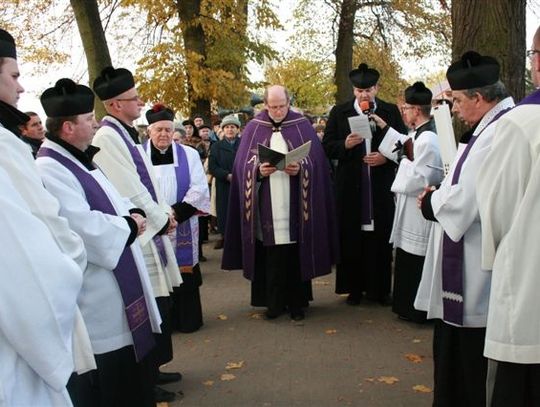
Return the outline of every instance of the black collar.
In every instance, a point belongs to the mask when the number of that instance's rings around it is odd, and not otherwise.
[[[135,143],[136,144],[141,144],[139,136],[139,133],[136,128],[128,125],[120,119],[112,115],[109,115],[112,117],[116,119],[124,128],[128,133],[132,139]]]
[[[159,165],[172,164],[174,161],[173,151],[172,148],[172,144],[163,152],[155,147],[151,141],[147,141],[150,143],[151,155],[151,160],[154,165]]]
[[[82,164],[91,171],[97,168],[92,161],[96,153],[100,151],[100,148],[90,145],[84,152],[74,146],[70,144],[58,137],[49,134],[47,137],[49,140],[59,145],[65,149],[70,153]]]

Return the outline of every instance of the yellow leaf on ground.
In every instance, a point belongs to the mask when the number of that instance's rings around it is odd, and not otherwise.
[[[264,314],[260,313],[255,312],[255,313],[250,314],[250,318],[253,319],[263,319],[263,315]]]
[[[415,343],[419,343],[423,342],[419,339],[413,339],[413,341],[411,342]]]
[[[224,381],[230,381],[235,379],[236,377],[236,376],[232,374],[226,373],[221,375],[221,380]]]
[[[432,389],[426,386],[422,385],[415,385],[414,387],[413,385],[413,390],[417,392],[426,393],[431,393],[432,391]]]
[[[221,314],[217,316],[217,319],[222,320],[226,320],[229,318],[226,315],[222,314]]]
[[[412,353],[407,353],[406,355],[405,353],[405,358],[409,361],[413,363],[420,363],[423,361],[423,357],[419,355]]]
[[[374,383],[375,382],[375,378],[370,377],[363,380],[367,381],[371,383]]]
[[[337,332],[337,330],[335,329],[327,329],[325,332],[326,334],[331,335],[336,334]]]
[[[215,383],[214,382],[213,380],[208,380],[202,383],[206,386],[211,386]]]
[[[239,369],[243,367],[244,363],[244,361],[240,361],[238,362],[228,362],[226,366],[226,370],[237,369]]]
[[[387,384],[393,384],[400,381],[399,380],[399,379],[393,376],[380,376],[377,380],[380,382]]]

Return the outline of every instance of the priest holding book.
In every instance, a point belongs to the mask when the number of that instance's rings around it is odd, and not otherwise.
[[[244,276],[252,282],[251,306],[266,306],[265,319],[274,319],[287,311],[292,319],[297,321],[304,319],[304,308],[312,298],[311,279],[329,273],[337,257],[335,211],[328,164],[320,143],[314,141],[306,158],[299,161],[290,163],[280,170],[258,156],[259,144],[284,154],[318,138],[316,133],[306,118],[290,109],[290,97],[284,86],[274,85],[266,89],[264,97],[265,109],[249,122],[244,131],[233,167],[222,268],[226,270],[243,269]]]

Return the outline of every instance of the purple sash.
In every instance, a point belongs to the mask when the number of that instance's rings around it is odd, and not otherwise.
[[[442,280],[443,298],[443,320],[459,325],[463,325],[463,312],[464,308],[463,287],[464,242],[463,237],[456,243],[444,232],[443,241]],[[453,173],[451,186],[458,183],[462,167],[472,147],[486,128],[501,117],[505,113],[510,110],[510,107],[499,112],[484,128],[476,137],[472,137],[457,162]]]
[[[114,123],[107,120],[102,120],[100,124],[103,126],[108,126],[117,132],[126,145],[129,151],[134,163],[141,182],[146,188],[150,194],[154,202],[158,203],[156,193],[142,156],[139,150],[129,142],[123,134],[122,130]],[[167,258],[162,236],[157,235],[152,238],[157,248],[159,257],[164,268],[167,264]]]
[[[132,335],[136,359],[140,362],[155,345],[147,307],[141,282],[138,273],[136,263],[130,248],[126,246],[113,273],[116,279],[123,299],[128,325]],[[118,215],[107,195],[97,181],[89,174],[68,158],[52,149],[42,147],[38,153],[38,157],[48,157],[56,160],[71,172],[77,178],[84,190],[90,208],[107,214],[118,216]]]

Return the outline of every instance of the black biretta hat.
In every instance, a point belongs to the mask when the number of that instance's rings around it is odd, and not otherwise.
[[[165,120],[170,121],[174,121],[174,115],[175,117],[174,111],[162,104],[158,103],[145,113],[149,125],[156,122]]]
[[[354,87],[358,88],[363,89],[369,88],[377,84],[378,80],[380,76],[379,72],[375,69],[369,68],[367,64],[361,63],[357,69],[352,70],[349,74],[349,78]]]
[[[48,117],[53,117],[75,116],[92,112],[94,108],[94,94],[91,89],[83,85],[77,84],[70,79],[64,78],[57,81],[54,87],[45,90],[40,98],[41,103],[45,112]]]
[[[0,29],[0,57],[7,57],[16,59],[16,47],[14,39],[6,30]]]
[[[500,65],[495,58],[488,56],[483,56],[474,51],[468,51],[457,61],[451,64],[446,73],[446,76],[452,90],[463,90],[477,88],[494,84],[499,80]]]
[[[407,87],[405,90],[405,100],[407,104],[414,105],[430,105],[432,98],[432,94],[431,90],[427,88],[423,82],[416,82],[411,86]]]
[[[103,101],[111,99],[121,94],[130,89],[136,87],[132,73],[128,70],[123,68],[116,69],[112,67],[105,67],[100,74],[94,81],[93,88],[98,97]]]

